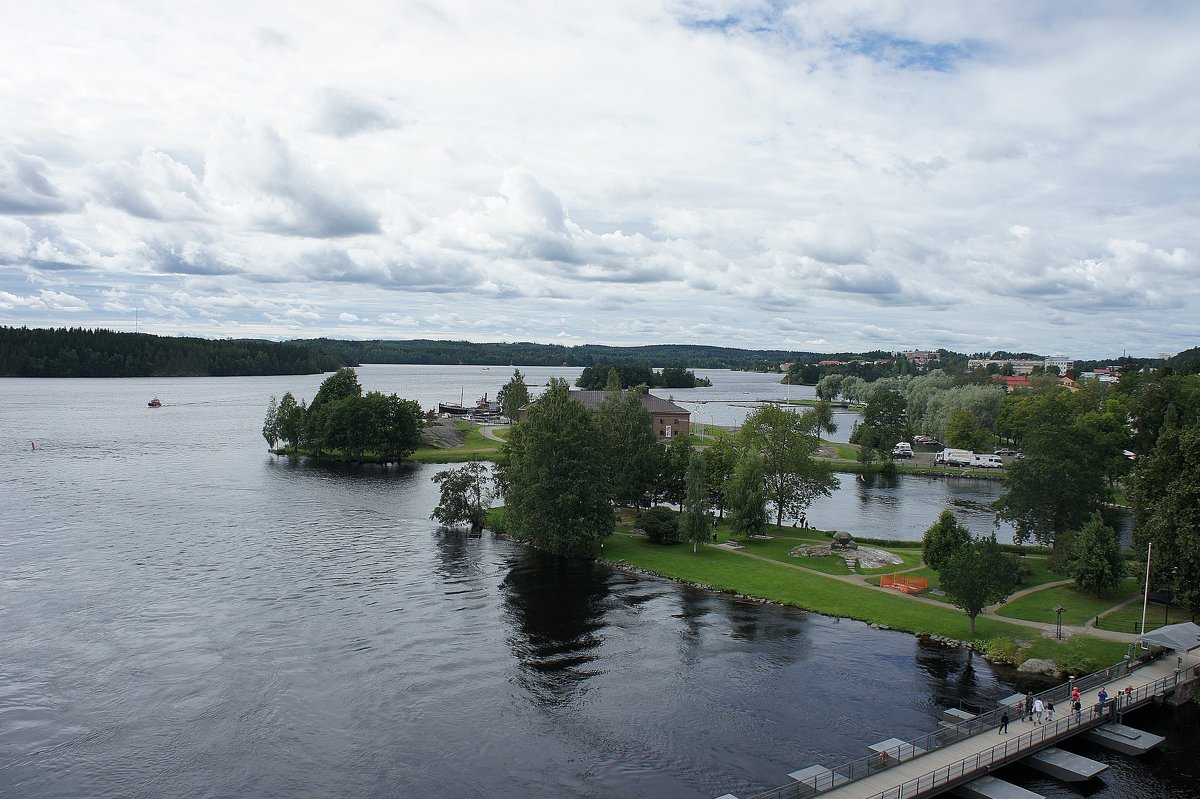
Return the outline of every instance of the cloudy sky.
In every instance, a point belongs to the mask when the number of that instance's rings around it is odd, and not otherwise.
[[[511,2],[46,2],[6,4],[0,64],[0,325],[93,327],[218,337],[435,338],[613,344],[695,343],[824,351],[943,346],[962,351],[1018,349],[1086,357],[1173,352],[1200,344],[1200,2],[1178,2],[965,2],[642,0]]]

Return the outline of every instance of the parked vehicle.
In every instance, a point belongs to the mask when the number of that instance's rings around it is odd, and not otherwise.
[[[1005,456],[1014,456],[1018,454],[1017,451],[1010,448],[999,448],[994,450],[994,455]]]
[[[892,452],[892,459],[902,459],[915,457],[910,443],[906,442],[898,442],[895,446]]]
[[[1003,468],[1004,464],[999,455],[991,454],[992,455],[972,453],[970,466],[980,468]]]
[[[939,464],[947,466],[967,466],[971,465],[972,456],[975,454],[969,450],[952,448],[946,448],[935,455],[935,464]]]

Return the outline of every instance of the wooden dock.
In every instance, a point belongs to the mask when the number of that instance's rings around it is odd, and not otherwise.
[[[869,747],[874,754],[837,766],[811,766],[792,773],[793,783],[754,795],[751,799],[806,799],[817,795],[827,799],[920,799],[941,794],[1083,732],[1120,720],[1126,712],[1184,689],[1197,680],[1193,671],[1179,672],[1174,658],[1165,658],[1143,665],[1123,663],[1083,679],[1065,683],[1038,696],[1056,702],[1055,720],[1039,724],[1024,721],[1015,707],[1002,708],[955,723],[943,723],[940,729],[911,742],[890,739]],[[1070,690],[1079,689],[1083,706],[1078,717],[1070,711]],[[1011,719],[1006,734],[999,734],[999,716],[1006,709]],[[1102,705],[1096,701],[1101,688],[1109,698]]]

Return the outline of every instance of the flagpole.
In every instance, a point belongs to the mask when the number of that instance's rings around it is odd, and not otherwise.
[[[1150,569],[1153,541],[1148,543],[1146,573],[1144,591],[1143,611],[1140,630],[1140,634],[1145,635],[1145,626],[1146,614],[1148,603],[1148,595],[1150,575]]]

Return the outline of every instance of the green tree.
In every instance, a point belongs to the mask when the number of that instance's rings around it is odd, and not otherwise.
[[[621,391],[618,382],[610,382],[605,398],[597,408],[596,420],[602,440],[606,461],[606,468],[611,480],[612,497],[619,504],[640,508],[643,499],[652,488],[663,467],[663,449],[655,437],[652,426],[652,416],[642,403],[640,395],[634,391]],[[610,374],[616,378],[615,370]]]
[[[1174,602],[1200,613],[1200,420],[1179,428],[1172,421],[1169,413],[1151,455],[1139,460],[1132,478],[1131,494],[1138,523],[1135,532],[1135,541],[1142,552],[1150,542],[1154,544],[1151,566],[1151,589],[1171,590]]]
[[[659,492],[666,501],[678,505],[683,502],[686,489],[685,480],[692,452],[692,441],[690,435],[675,435],[667,443],[663,457],[658,486]]]
[[[707,541],[710,536],[710,527],[708,519],[709,508],[706,486],[705,463],[700,454],[692,451],[685,477],[686,488],[680,521],[680,533],[683,540],[692,542],[694,554],[697,550],[698,544]]]
[[[370,435],[369,447],[385,463],[400,463],[420,445],[420,432],[424,425],[424,417],[419,403],[414,400],[403,399],[394,394],[385,396],[378,392],[369,392],[367,397],[373,422]]]
[[[1098,596],[1105,591],[1117,587],[1124,575],[1124,562],[1115,531],[1104,522],[1100,513],[1096,512],[1085,526],[1072,535],[1069,571],[1077,589],[1081,591],[1092,591]]]
[[[517,420],[520,409],[527,406],[530,401],[530,394],[523,375],[519,369],[514,369],[513,376],[498,392],[497,399],[500,404],[501,413],[513,423]]]
[[[1039,398],[1024,434],[1024,458],[1008,466],[1004,494],[994,503],[999,515],[1014,524],[1016,541],[1023,542],[1031,539],[1041,543],[1058,545],[1058,538],[1067,531],[1082,527],[1102,500],[1105,492],[1103,456],[1086,432],[1076,426],[1069,393],[1061,389],[1046,394]]]
[[[726,487],[738,463],[739,455],[734,436],[719,435],[714,442],[701,450],[701,455],[704,459],[709,505],[717,509],[719,517],[723,519],[726,505]]]
[[[473,532],[482,529],[485,520],[487,505],[490,501],[489,488],[490,479],[486,466],[476,458],[472,458],[469,462],[459,467],[436,473],[431,479],[440,486],[440,500],[430,517],[447,528],[467,524]]]
[[[825,400],[834,400],[838,398],[845,375],[838,373],[830,373],[820,378],[817,382],[814,390],[818,399]]]
[[[726,493],[734,533],[744,540],[751,536],[762,534],[768,522],[764,487],[766,472],[762,457],[756,451],[746,451],[741,457],[729,482]]]
[[[945,441],[948,446],[961,448],[976,451],[983,451],[989,438],[989,434],[975,414],[966,410],[957,410],[950,418],[946,425],[945,432]]]
[[[993,537],[975,540],[957,549],[943,565],[940,575],[941,586],[955,606],[965,611],[970,621],[970,634],[974,635],[976,631],[976,618],[983,609],[989,605],[1003,600],[1012,594],[1017,584],[1018,563],[1016,557],[1003,552]]]
[[[276,416],[276,431],[279,439],[286,443],[288,448],[294,448],[301,443],[308,408],[302,404],[297,404],[295,398],[291,392],[286,392],[280,400]]]
[[[610,482],[605,471],[606,459],[594,415],[572,397],[566,380],[554,378],[537,401],[529,406],[526,419],[514,426],[508,440],[502,448],[500,468],[507,509],[506,522],[514,535],[528,540],[538,548],[558,554],[592,554],[600,541],[613,532],[616,514],[611,503]]]
[[[268,443],[270,448],[274,449],[279,439],[278,404],[276,397],[273,394],[270,398],[267,411],[262,430],[262,434]]]
[[[895,388],[884,387],[873,390],[867,400],[862,422],[851,435],[850,441],[859,445],[868,452],[890,462],[890,454],[896,443],[905,437],[907,403],[902,393]]]
[[[958,522],[952,511],[948,509],[942,511],[935,523],[925,531],[923,538],[924,562],[940,572],[953,554],[963,547],[971,543],[972,537],[970,530]]]
[[[784,514],[795,517],[805,510],[817,496],[829,496],[838,485],[827,464],[814,459],[819,449],[819,441],[816,431],[818,423],[817,416],[810,411],[801,415],[775,405],[765,405],[752,412],[743,423],[739,436],[742,446],[760,454],[765,472],[765,493],[775,508],[776,526],[781,528]]]

